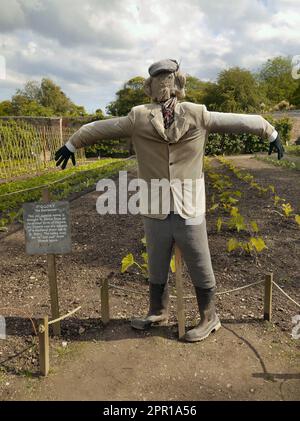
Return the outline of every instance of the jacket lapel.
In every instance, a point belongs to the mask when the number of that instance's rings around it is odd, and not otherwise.
[[[184,115],[184,111],[180,104],[177,104],[175,111],[175,118],[174,122],[169,129],[165,129],[164,126],[163,116],[161,111],[161,107],[157,104],[152,108],[151,113],[152,117],[151,122],[154,127],[158,133],[166,142],[175,143],[187,132],[189,128],[189,124],[187,120]]]
[[[157,105],[151,109],[151,114],[153,117],[151,120],[151,122],[154,127],[160,136],[166,141],[169,141],[165,132],[163,118],[161,110],[161,106]]]

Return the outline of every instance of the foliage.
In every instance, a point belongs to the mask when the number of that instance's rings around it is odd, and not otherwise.
[[[121,273],[122,273],[126,272],[129,268],[135,265],[136,266],[141,270],[144,277],[148,278],[148,253],[144,251],[141,254],[144,263],[143,264],[139,264],[135,259],[132,253],[130,253],[123,257],[122,261],[121,262]],[[176,271],[175,262],[175,255],[173,255],[170,262],[170,268],[173,273]],[[145,248],[146,246],[146,240],[144,236],[141,240],[141,242]]]
[[[221,71],[218,77],[217,82],[218,87],[216,91],[215,106],[213,107],[225,112],[235,112],[233,113],[244,112],[249,113],[256,112],[261,110],[260,105],[264,100],[264,98],[261,93],[258,83],[252,73],[248,70],[237,67],[234,67],[227,70]]]
[[[272,105],[278,104],[283,100],[288,100],[291,104],[294,99],[297,88],[299,89],[299,81],[292,78],[292,69],[291,58],[279,56],[268,60],[262,66],[257,75],[257,78],[260,84],[261,89],[265,92],[266,96]],[[300,101],[299,103],[294,103],[294,105],[300,105]]]
[[[208,91],[211,85],[212,85],[211,82],[206,82],[202,81],[196,77],[189,75],[187,75],[186,80],[186,87],[185,85],[186,96],[184,100],[189,102],[201,104],[206,104],[206,102],[208,98]]]
[[[287,217],[288,217],[292,214],[293,210],[292,205],[291,207],[290,203],[283,203],[281,206],[282,210],[284,211],[284,215]]]
[[[90,146],[85,149],[85,154],[87,158],[92,157],[114,157],[112,158],[129,157],[129,152],[126,146],[126,141],[122,140],[105,140],[94,145]]]
[[[92,186],[101,178],[108,177],[123,169],[129,168],[136,163],[132,160],[128,161],[117,159],[104,159],[99,161],[80,166],[72,167],[67,168],[64,172],[58,170],[41,175],[33,178],[0,184],[0,227],[4,227],[16,220],[21,221],[22,209],[21,207],[23,203],[37,201],[41,198],[41,190],[40,186],[47,185],[53,198],[59,200],[66,198],[72,193],[79,192]],[[7,195],[5,194],[15,192],[15,194]],[[73,177],[65,179],[68,175]],[[38,188],[33,190],[27,189]],[[56,182],[58,184],[50,184]]]
[[[5,161],[11,159],[20,159],[20,155],[26,158],[31,158],[33,153],[35,152],[35,135],[36,135],[34,126],[28,124],[24,125],[14,120],[10,120],[6,121],[0,120],[0,148],[1,150],[0,155],[2,160]]]
[[[285,147],[285,152],[289,154],[290,155],[300,156],[300,145],[290,145]]]
[[[131,79],[124,84],[122,89],[118,90],[116,94],[116,100],[110,103],[106,108],[107,112],[112,115],[117,116],[123,116],[128,114],[133,106],[139,105],[150,102],[150,98],[145,94],[144,89],[144,84],[145,78],[138,76]]]
[[[0,103],[0,115],[7,116],[13,115],[18,116],[52,116],[56,115],[71,116],[83,116],[87,114],[83,106],[78,106],[71,101],[62,90],[60,86],[56,85],[50,78],[43,78],[40,83],[36,81],[27,81],[22,89],[17,89],[15,95],[13,95],[11,101],[4,101]]]
[[[232,162],[223,157],[218,157],[218,160],[228,168],[241,180],[245,182],[250,184],[250,186],[254,188],[261,194],[272,193],[271,200],[272,198],[274,206],[278,206],[280,202],[286,202],[286,200],[278,195],[275,190],[274,185],[269,185],[265,187],[260,186],[259,183],[255,182],[254,177],[250,174],[244,171],[237,169],[232,163]],[[288,218],[291,216],[295,216],[295,221],[298,225],[298,215],[293,213],[293,209],[290,203],[281,203],[280,208],[285,213],[283,214],[279,213],[281,212],[275,211],[282,216]],[[255,225],[251,221],[251,225],[253,232],[258,232]]]
[[[300,163],[287,160],[283,159],[279,160],[277,158],[269,157],[255,156],[255,159],[266,162],[275,166],[293,170],[300,170]]]

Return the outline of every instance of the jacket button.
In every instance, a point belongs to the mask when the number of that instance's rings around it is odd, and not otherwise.
[[[173,162],[170,162],[169,164],[170,166],[173,165]]]

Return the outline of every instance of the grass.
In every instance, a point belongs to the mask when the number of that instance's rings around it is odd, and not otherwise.
[[[292,145],[288,146],[284,146],[285,150],[289,155],[300,156],[300,145]]]

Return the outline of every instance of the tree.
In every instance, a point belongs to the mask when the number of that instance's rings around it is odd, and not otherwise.
[[[298,78],[297,82],[297,86],[294,92],[292,97],[291,102],[295,107],[300,108],[300,81]]]
[[[248,70],[237,67],[234,67],[220,72],[217,81],[217,86],[212,87],[215,97],[215,101],[214,106],[221,111],[228,112],[256,112],[260,110],[260,106],[264,101],[265,99],[253,74]]]
[[[22,115],[27,116],[52,116],[54,111],[50,108],[40,105],[37,101],[28,99],[27,97],[20,94],[16,94],[12,97],[11,106],[11,111],[9,115],[22,116]]]
[[[270,59],[263,65],[258,73],[257,78],[259,82],[261,87],[264,91],[271,104],[273,105],[277,104],[283,100],[286,100],[292,103],[294,96],[294,94],[299,84],[292,76],[292,68],[291,59],[287,57],[282,57],[280,56],[273,59]]]
[[[208,83],[204,82],[197,78],[190,75],[187,75],[186,80],[186,88],[185,86],[186,95],[185,100],[189,102],[201,104],[205,95],[206,89]]]
[[[39,95],[39,103],[45,107],[51,108],[56,114],[61,114],[65,115],[74,113],[75,106],[72,102],[61,89],[59,86],[54,83],[51,79],[43,78],[41,83]]]
[[[41,90],[39,82],[34,80],[32,81],[27,81],[24,86],[23,89],[17,89],[15,95],[19,95],[24,97],[29,100],[33,101],[40,102],[40,98]]]
[[[130,112],[131,108],[135,106],[150,102],[150,98],[145,94],[144,89],[144,84],[145,78],[138,76],[131,79],[124,84],[123,88],[119,90],[116,94],[116,100],[112,102],[106,107],[107,113],[116,116],[122,116],[126,115]]]
[[[5,101],[0,102],[0,116],[7,116],[12,115],[12,105],[11,101],[7,100],[3,100]]]
[[[51,79],[44,78],[40,83],[36,81],[27,81],[22,89],[17,89],[15,94],[12,98],[11,102],[7,101],[0,109],[1,115],[15,115],[38,116],[51,116],[60,115],[73,117],[80,116],[86,116],[87,114],[84,107],[77,105],[70,100],[57,84],[56,85]]]

